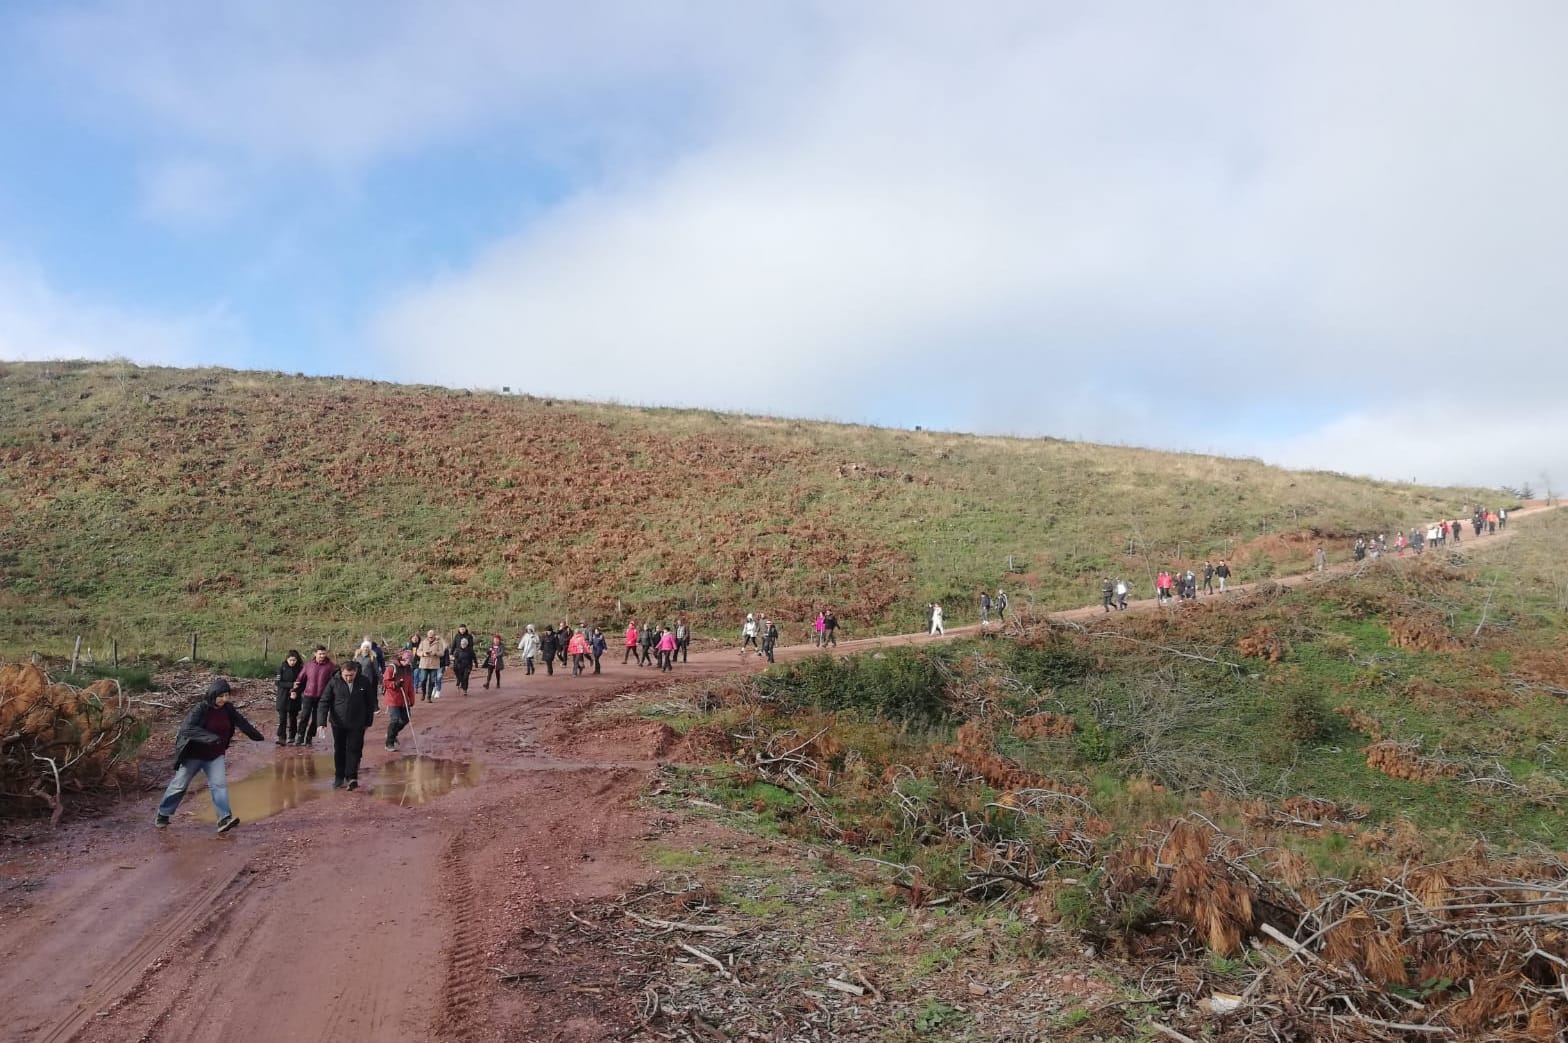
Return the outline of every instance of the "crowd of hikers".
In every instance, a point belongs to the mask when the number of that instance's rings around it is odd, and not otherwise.
[[[275,676],[276,745],[310,747],[321,730],[331,727],[335,789],[356,790],[365,737],[379,707],[388,710],[384,750],[398,751],[401,731],[410,725],[413,705],[441,699],[448,670],[458,691],[467,696],[475,670],[484,668],[483,689],[500,689],[510,650],[498,631],[485,641],[460,624],[449,640],[434,629],[414,633],[391,655],[376,639],[366,636],[352,658],[336,664],[325,646],[317,645],[308,659],[295,650],[289,650]],[[239,824],[229,807],[223,756],[236,730],[259,742],[264,736],[232,705],[229,682],[217,678],[187,714],[175,739],[175,773],[158,807],[156,825],[165,827],[197,775],[206,775],[222,833]],[[559,626],[527,624],[515,644],[526,676],[570,666],[572,677],[601,673],[608,642],[600,627],[562,622]],[[687,661],[693,633],[683,617],[670,625],[629,621],[625,630],[622,663],[666,672]],[[1393,549],[1399,556],[1462,541],[1464,525],[1455,518],[1398,533],[1391,543],[1385,534],[1357,537],[1352,548],[1353,561],[1375,559]],[[1159,604],[1225,593],[1234,574],[1227,560],[1205,561],[1200,570],[1162,568],[1153,580]],[[774,660],[780,630],[768,615],[750,611],[740,627],[740,652]],[[1004,590],[978,590],[976,601],[982,631],[995,619],[1005,625],[1009,599]],[[836,647],[840,622],[832,607],[823,607],[811,622],[811,640],[815,647]],[[1477,507],[1470,511],[1470,527],[1475,538],[1507,528],[1508,510]],[[1100,585],[1103,612],[1127,610],[1131,586],[1126,579],[1106,576]],[[927,604],[927,631],[933,635],[944,634],[944,608],[936,601]],[[1328,558],[1321,543],[1313,552],[1314,569],[1324,571]]]

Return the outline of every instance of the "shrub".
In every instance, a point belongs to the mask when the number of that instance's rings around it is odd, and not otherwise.
[[[864,710],[901,722],[930,726],[951,720],[954,715],[946,697],[946,668],[939,654],[907,648],[893,648],[871,655],[843,659],[819,654],[760,677],[758,686],[763,699],[775,701],[784,709]]]

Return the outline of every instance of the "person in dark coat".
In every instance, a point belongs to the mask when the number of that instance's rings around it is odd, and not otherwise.
[[[200,700],[190,709],[177,734],[174,753],[175,774],[165,791],[157,810],[156,824],[160,829],[167,826],[197,774],[205,774],[218,819],[217,831],[223,834],[241,823],[233,814],[228,801],[225,754],[236,728],[254,741],[264,741],[264,736],[230,703],[231,687],[226,680],[219,678],[211,682]]]
[[[547,624],[540,638],[540,650],[548,675],[553,675],[553,668],[557,650],[557,638],[555,630]]]
[[[768,618],[764,618],[761,625],[762,637],[762,648],[768,662],[775,663],[774,655],[779,633],[775,624]]]
[[[592,653],[594,666],[593,674],[601,674],[600,660],[607,650],[607,640],[601,630],[595,626],[592,631],[592,635],[590,639],[590,646]]]
[[[376,686],[373,680],[362,675],[357,661],[343,663],[341,670],[328,684],[320,703],[321,718],[326,723],[330,723],[334,742],[334,788],[358,789],[357,777],[363,750],[365,732],[373,722],[376,705]]]
[[[300,694],[294,689],[303,665],[303,659],[299,651],[290,649],[276,676],[276,710],[278,715],[276,745],[289,745],[302,736],[299,722],[301,703]]]
[[[464,695],[468,694],[470,676],[477,662],[478,653],[474,636],[465,625],[459,625],[455,634],[449,645],[453,672],[458,687]]]

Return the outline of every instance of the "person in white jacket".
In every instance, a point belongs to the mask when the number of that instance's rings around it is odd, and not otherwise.
[[[931,627],[930,634],[935,635],[944,634],[943,621],[943,610],[939,603],[933,603],[931,611]]]
[[[533,675],[535,659],[539,652],[540,644],[534,624],[528,624],[517,646],[525,661],[525,675]]]

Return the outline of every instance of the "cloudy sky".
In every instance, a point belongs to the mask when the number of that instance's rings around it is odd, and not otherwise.
[[[1560,131],[1568,94],[1568,4],[1128,3],[699,0],[602,2],[175,0],[10,0],[0,17],[0,358],[123,357],[527,390],[540,394],[1223,451],[1293,465],[1434,481],[1568,483],[1568,136]]]

